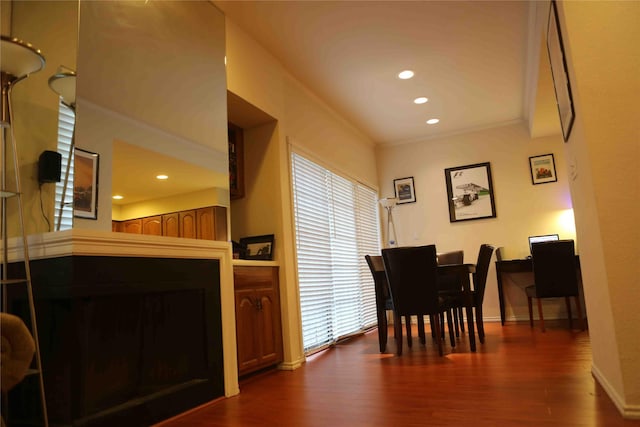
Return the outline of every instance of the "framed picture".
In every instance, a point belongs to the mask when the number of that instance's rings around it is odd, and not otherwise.
[[[244,259],[263,260],[273,260],[274,234],[257,236],[241,238],[239,243],[243,249],[244,255]]]
[[[553,154],[542,155],[529,157],[532,184],[534,185],[553,182],[557,181]]]
[[[564,141],[567,142],[572,128],[575,114],[572,99],[572,95],[565,57],[563,44],[558,17],[556,1],[552,0],[549,12],[547,35],[547,49],[549,57],[559,115]]]
[[[74,148],[74,173],[73,196],[73,211],[75,217],[90,219],[97,219],[98,183],[98,179],[99,155],[79,148]]]
[[[493,190],[490,163],[486,162],[464,166],[449,168],[445,169],[445,176],[447,191],[450,220],[452,222],[496,217],[496,213]]]
[[[405,177],[407,178],[394,179],[395,196],[397,200],[397,204],[411,203],[416,202],[416,197],[415,192],[414,181],[413,177]]]

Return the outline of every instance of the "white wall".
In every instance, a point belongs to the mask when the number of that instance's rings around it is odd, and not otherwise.
[[[571,186],[575,206],[577,230],[583,249],[581,254],[586,301],[589,312],[594,374],[625,417],[640,419],[640,343],[638,329],[640,322],[640,265],[637,260],[640,249],[640,228],[638,224],[640,208],[640,128],[638,120],[640,112],[637,96],[640,91],[640,25],[640,2],[559,2],[558,6],[564,40],[569,76],[573,91],[576,119],[568,144],[570,162],[577,172]]]
[[[565,147],[560,136],[547,137],[530,140],[525,124],[507,126],[409,144],[383,147],[377,151],[379,182],[382,197],[394,197],[393,179],[414,176],[417,203],[398,205],[393,211],[399,245],[436,244],[438,252],[461,249],[465,251],[465,262],[475,263],[480,245],[485,243],[504,248],[505,258],[522,258],[529,255],[528,235],[558,233],[562,239],[575,239],[572,208],[564,156]],[[490,161],[497,217],[450,223],[444,169]],[[526,298],[521,288],[532,283],[531,274],[512,275],[504,281],[507,319],[528,317]],[[528,157],[554,153],[558,182],[532,185]],[[487,320],[500,320],[496,281],[495,266],[492,261],[487,282],[484,307],[484,315]],[[563,302],[556,304],[544,303],[545,317],[566,316]],[[386,212],[382,217],[386,227]]]
[[[371,141],[333,112],[310,91],[302,86],[265,50],[229,19],[226,20],[226,46],[228,90],[274,118],[276,122],[245,132],[245,151],[246,165],[254,169],[247,172],[246,178],[255,181],[256,186],[242,199],[231,203],[232,231],[234,235],[250,233],[276,234],[275,259],[280,266],[280,284],[283,328],[284,360],[283,369],[297,368],[304,360],[298,291],[295,270],[295,254],[289,162],[289,142],[313,154],[315,158],[370,185],[375,185],[377,174],[374,148]],[[264,154],[252,152],[251,143],[257,144],[254,148]],[[270,194],[274,197],[265,199]]]

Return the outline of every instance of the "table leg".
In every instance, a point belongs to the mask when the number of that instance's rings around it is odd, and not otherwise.
[[[502,270],[498,262],[496,262],[496,268],[497,284],[499,300],[499,304],[501,321],[501,325],[504,326],[505,318],[505,309],[504,298],[502,278]]]

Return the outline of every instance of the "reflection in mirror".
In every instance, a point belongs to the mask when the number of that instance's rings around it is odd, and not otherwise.
[[[160,206],[167,202],[182,209],[216,205],[229,206],[228,176],[226,98],[226,79],[224,63],[224,15],[209,2],[164,1],[160,2],[134,1],[86,2],[80,5],[80,42],[78,60],[76,146],[100,154],[100,167],[97,220],[75,219],[73,227],[110,230],[112,219],[119,220],[159,213]],[[171,176],[165,183],[148,181],[147,172],[152,179],[161,172]],[[117,192],[126,197],[119,202],[111,198]]]
[[[191,208],[219,204],[215,201],[224,200],[225,192],[221,191],[228,182],[228,174],[215,171],[136,145],[117,140],[113,141],[112,190],[112,219],[118,221],[186,210]],[[164,175],[165,179],[157,178]]]
[[[57,151],[58,120],[60,112],[58,95],[48,87],[48,79],[57,72],[59,67],[75,69],[76,65],[78,30],[78,0],[70,1],[13,1],[3,0],[0,9],[2,16],[2,33],[28,42],[41,51],[46,60],[45,68],[15,87],[12,93],[13,113],[13,131],[18,142],[17,150],[20,163],[20,175],[22,187],[23,210],[25,214],[25,231],[30,234],[53,230],[54,226],[56,184],[49,183],[38,184],[38,159],[43,150]],[[10,209],[9,216],[13,216],[16,210]],[[19,231],[16,226],[9,229]]]

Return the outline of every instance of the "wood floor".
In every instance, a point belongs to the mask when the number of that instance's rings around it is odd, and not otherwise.
[[[404,355],[396,357],[392,331],[386,354],[379,354],[376,330],[311,357],[303,367],[294,371],[273,371],[241,381],[241,395],[217,401],[162,423],[156,427],[273,426],[456,426],[607,426],[640,426],[640,421],[624,420],[603,390],[597,385],[590,372],[591,360],[588,332],[568,331],[566,323],[547,322],[547,332],[529,328],[528,323],[508,323],[502,328],[499,323],[486,323],[486,344],[479,344],[476,354],[469,351],[466,337],[459,338],[457,347],[453,349],[447,343],[444,357],[439,357],[430,336],[425,347],[414,338],[413,347],[408,350],[405,340]]]

